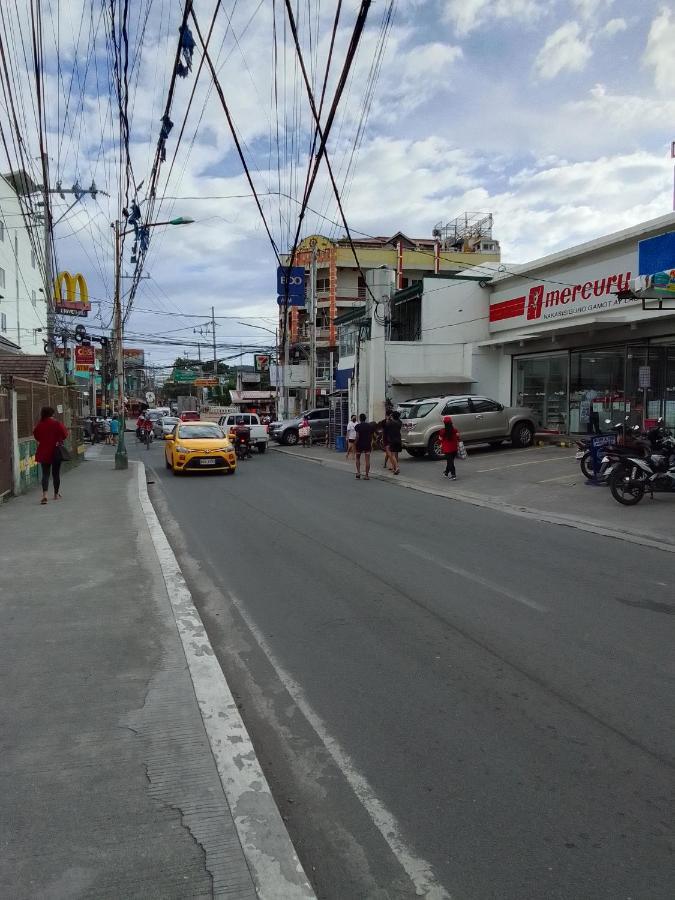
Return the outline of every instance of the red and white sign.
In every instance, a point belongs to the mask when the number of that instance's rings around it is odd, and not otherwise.
[[[75,348],[75,372],[88,372],[94,369],[95,363],[95,351],[94,347],[77,345]]]
[[[490,331],[500,331],[545,323],[591,313],[595,314],[618,309],[626,305],[641,302],[637,300],[621,300],[617,294],[630,289],[630,282],[637,265],[636,253],[632,253],[604,263],[572,268],[548,274],[540,281],[535,277],[520,283],[520,290],[512,288],[494,292],[490,304],[489,323]]]

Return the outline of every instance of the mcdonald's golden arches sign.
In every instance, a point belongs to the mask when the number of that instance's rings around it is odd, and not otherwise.
[[[79,273],[73,276],[68,271],[61,271],[54,280],[54,299],[56,312],[69,315],[86,317],[90,310],[87,284],[83,275]]]

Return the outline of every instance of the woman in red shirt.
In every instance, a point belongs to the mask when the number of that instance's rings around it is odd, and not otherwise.
[[[440,434],[441,444],[441,448],[446,460],[446,467],[443,476],[448,477],[452,480],[456,480],[455,464],[454,463],[459,447],[460,434],[454,426],[450,416],[443,417],[444,427]]]
[[[54,492],[54,500],[60,499],[60,479],[61,455],[58,448],[68,436],[68,432],[64,425],[54,418],[54,408],[46,406],[42,408],[40,420],[34,429],[33,435],[38,444],[35,457],[37,462],[41,464],[42,472],[42,486],[43,496],[40,504],[45,505],[48,501],[47,493],[51,474],[53,478]]]

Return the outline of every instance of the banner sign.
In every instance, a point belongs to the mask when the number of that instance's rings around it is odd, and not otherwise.
[[[95,363],[95,351],[94,347],[77,345],[75,348],[75,368],[76,372],[89,372],[94,369]]]
[[[218,377],[208,376],[206,377],[196,378],[194,382],[195,386],[202,387],[211,387],[218,386],[219,382]]]
[[[61,314],[84,317],[88,316],[91,306],[89,301],[87,284],[82,274],[78,273],[74,276],[66,271],[61,271],[54,280],[54,307],[56,312]]]
[[[305,270],[304,266],[299,266],[287,267],[279,266],[277,269],[277,294],[282,297],[285,297],[287,293],[289,297],[302,297],[304,303],[305,289]]]

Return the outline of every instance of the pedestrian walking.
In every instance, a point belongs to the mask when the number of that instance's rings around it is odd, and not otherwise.
[[[41,467],[42,473],[41,483],[42,487],[42,494],[41,505],[47,505],[50,474],[53,480],[54,500],[61,499],[60,490],[60,472],[61,464],[66,455],[61,446],[68,436],[68,431],[62,423],[54,418],[55,411],[52,407],[46,406],[41,409],[40,420],[34,428],[33,435],[38,445],[35,457]]]
[[[383,468],[387,469],[390,460],[389,451],[389,424],[391,420],[391,412],[387,411],[383,420],[378,423],[378,428],[382,433],[382,443],[384,454]]]
[[[359,414],[359,422],[355,425],[356,435],[356,455],[355,459],[356,469],[356,478],[361,479],[361,455],[365,454],[365,480],[369,480],[370,462],[373,435],[379,426],[374,422],[368,422],[365,413]]]
[[[450,416],[443,417],[444,427],[440,433],[441,447],[446,460],[446,467],[443,473],[444,477],[450,477],[451,480],[456,480],[455,461],[459,448],[460,435],[458,431],[454,426]]]
[[[306,416],[304,416],[299,427],[299,431],[298,433],[303,447],[311,446],[311,427],[309,421]]]
[[[119,432],[119,420],[116,418],[112,418],[110,423],[111,435],[111,441],[112,445],[116,445]]]
[[[106,416],[103,424],[104,428],[104,443],[109,446],[112,443],[111,416]]]
[[[357,420],[357,415],[352,415],[347,425],[346,438],[347,436],[347,452],[346,459],[356,455],[356,440],[357,434],[356,430]]]
[[[386,451],[388,455],[393,474],[397,475],[400,473],[399,462],[399,454],[402,450],[401,432],[402,428],[402,423],[400,419],[400,411],[394,410],[389,419],[387,427],[387,442]]]

